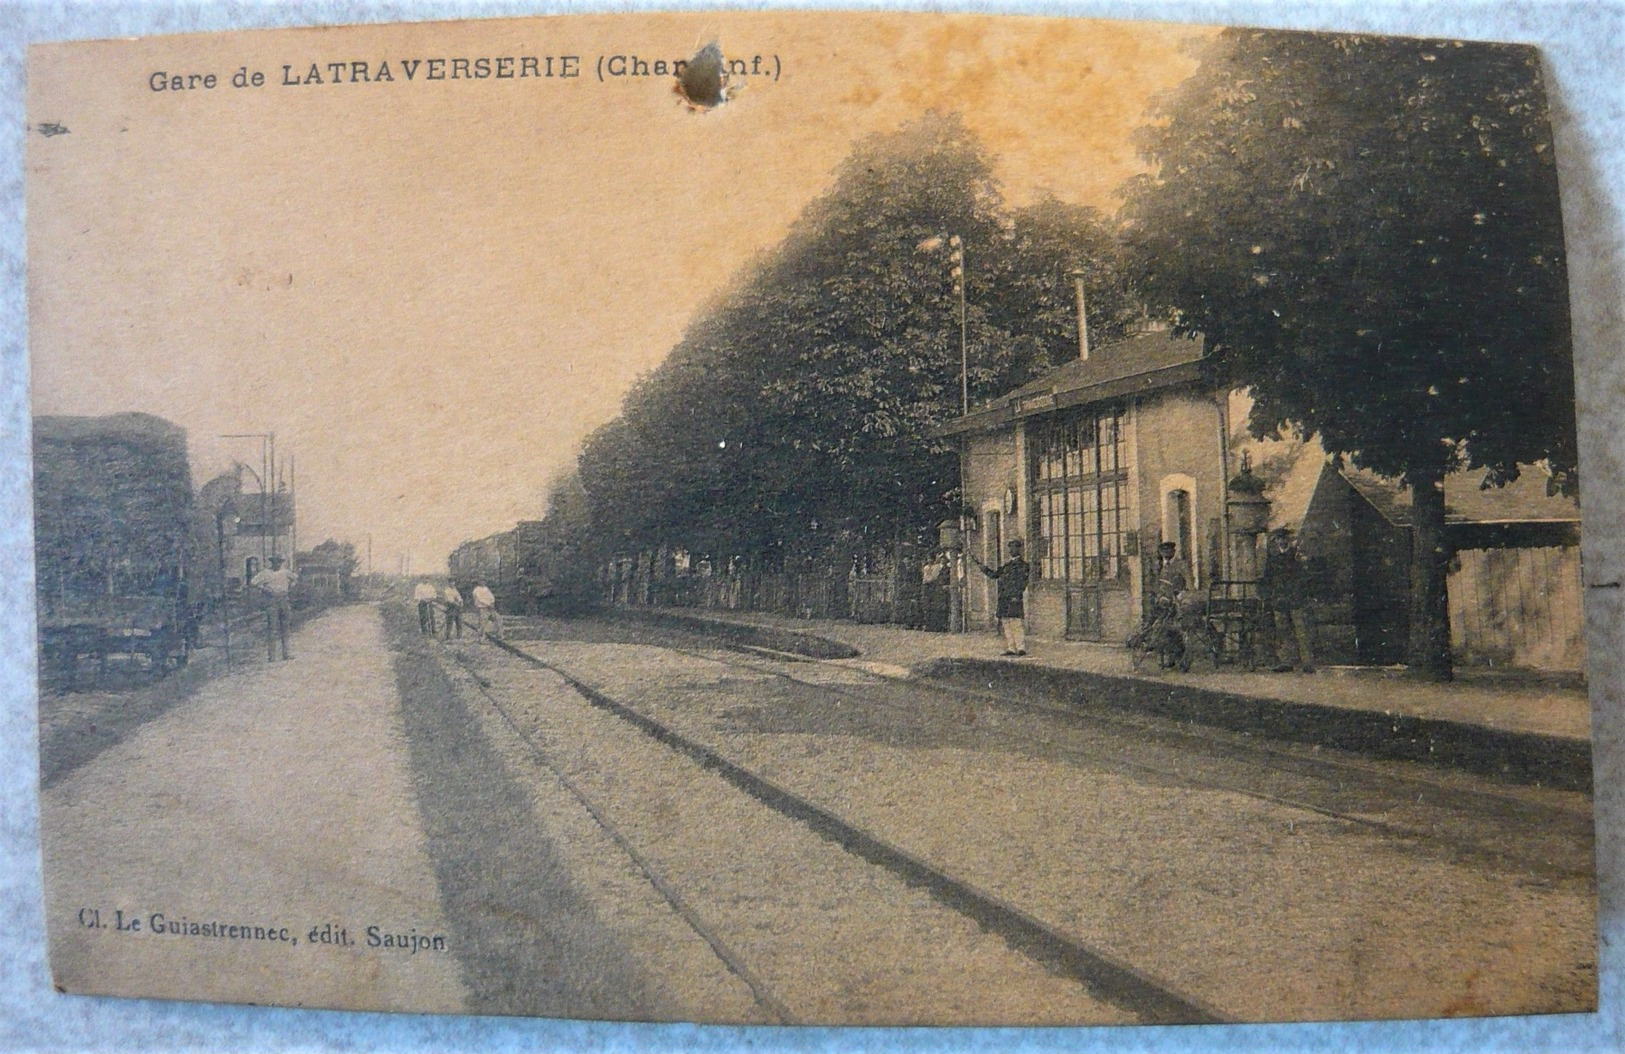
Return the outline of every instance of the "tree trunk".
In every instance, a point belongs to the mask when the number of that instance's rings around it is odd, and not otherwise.
[[[1453,676],[1446,577],[1450,555],[1444,531],[1445,511],[1442,471],[1436,471],[1430,479],[1411,472],[1412,500],[1412,548],[1410,568],[1410,612],[1407,663],[1413,674],[1431,681],[1450,681]]]

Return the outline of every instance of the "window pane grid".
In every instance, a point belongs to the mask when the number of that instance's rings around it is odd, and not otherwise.
[[[1044,424],[1035,439],[1029,473],[1035,484],[1035,526],[1039,535],[1037,566],[1040,577],[1075,583],[1117,578],[1123,571],[1123,532],[1126,518],[1125,439],[1121,410],[1109,409],[1101,412],[1080,414]]]

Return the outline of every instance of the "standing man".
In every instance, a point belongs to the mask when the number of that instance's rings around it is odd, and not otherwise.
[[[288,629],[291,618],[290,593],[296,577],[292,571],[284,568],[284,558],[274,555],[269,558],[270,568],[253,576],[250,585],[259,592],[266,611],[267,662],[276,661],[276,645],[280,640],[281,658],[285,661],[290,658],[288,647]]]
[[[498,638],[502,636],[501,614],[496,610],[496,599],[493,593],[484,582],[479,581],[471,592],[476,614],[478,630],[481,634]],[[491,626],[495,626],[495,635],[490,632]]]
[[[1024,595],[1030,575],[1030,567],[1023,557],[1023,542],[1012,539],[1007,545],[1008,559],[995,571],[978,560],[974,560],[984,574],[998,581],[996,613],[1006,644],[1005,656],[1025,656],[1024,609]]]
[[[429,581],[420,581],[414,588],[413,598],[417,603],[420,627],[420,634],[431,637],[435,634],[434,605],[437,596],[435,588]]]
[[[1162,639],[1158,642],[1159,664],[1164,669],[1179,668],[1188,671],[1189,665],[1186,630],[1191,618],[1187,609],[1191,575],[1188,563],[1178,555],[1178,548],[1175,542],[1162,542],[1158,548],[1159,557],[1155,601],[1157,613],[1163,620]]]
[[[454,625],[456,630],[456,635],[460,640],[462,633],[462,612],[464,601],[460,592],[453,583],[448,582],[442,594],[442,600],[445,608],[443,638],[450,641]]]
[[[1267,612],[1272,647],[1279,663],[1273,672],[1290,672],[1295,663],[1282,661],[1283,645],[1289,637],[1295,643],[1296,663],[1304,673],[1313,673],[1312,629],[1308,615],[1309,585],[1306,561],[1294,540],[1290,528],[1280,527],[1270,533],[1265,565],[1258,586],[1263,609]]]
[[[1159,554],[1156,594],[1159,601],[1177,613],[1180,599],[1188,590],[1190,582],[1190,573],[1188,563],[1178,556],[1176,542],[1163,542],[1158,546]]]

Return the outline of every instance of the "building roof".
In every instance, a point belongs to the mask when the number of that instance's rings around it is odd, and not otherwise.
[[[1276,473],[1262,472],[1267,482],[1266,494],[1271,500],[1269,525],[1271,529],[1282,527],[1300,529],[1306,520],[1327,466],[1328,459],[1318,442],[1312,441],[1290,445],[1291,453],[1283,458]]]
[[[1265,496],[1271,500],[1270,527],[1302,528],[1322,480],[1330,473],[1338,474],[1390,524],[1404,529],[1411,525],[1411,492],[1396,480],[1345,463],[1339,468],[1325,452],[1318,438],[1245,440],[1238,447],[1252,458],[1252,472],[1266,484]],[[1503,487],[1483,489],[1484,469],[1455,473],[1445,480],[1446,524],[1458,525],[1580,523],[1580,509],[1575,499],[1546,493],[1548,474],[1537,466],[1524,466],[1517,480]]]
[[[1537,466],[1524,466],[1517,480],[1498,488],[1482,486],[1486,473],[1482,470],[1455,473],[1445,479],[1446,524],[1535,523],[1578,523],[1580,519],[1579,505],[1575,499],[1547,492],[1548,475]],[[1411,524],[1411,498],[1409,488],[1367,470],[1346,466],[1341,473],[1389,522],[1402,527]]]
[[[1057,367],[1025,385],[976,408],[939,429],[939,434],[948,435],[999,428],[1018,419],[1068,407],[1121,398],[1197,380],[1204,351],[1202,338],[1183,338],[1166,331],[1151,331],[1091,351],[1090,358],[1074,360]]]

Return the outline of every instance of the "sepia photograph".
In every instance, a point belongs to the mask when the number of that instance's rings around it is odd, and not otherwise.
[[[1272,1023],[1593,1014],[1599,1002],[1598,871],[1586,617],[1600,579],[1582,559],[1576,336],[1548,66],[1527,43],[1007,15],[732,10],[355,25],[35,44],[27,54],[25,174],[40,845],[49,978],[60,993],[292,1007],[703,1025],[1042,1026]]]

